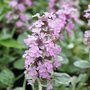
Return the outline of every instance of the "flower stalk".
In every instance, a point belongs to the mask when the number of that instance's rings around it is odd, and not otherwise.
[[[38,90],[42,90],[43,88],[41,83],[39,79],[38,80]]]
[[[23,90],[26,90],[26,79],[24,78],[23,86]]]

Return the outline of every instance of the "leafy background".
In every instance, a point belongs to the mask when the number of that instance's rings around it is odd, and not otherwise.
[[[53,77],[55,78],[54,80],[55,86],[54,90],[90,90],[90,61],[88,57],[89,57],[89,52],[88,48],[84,45],[83,40],[83,34],[85,31],[86,30],[90,28],[90,27],[87,26],[87,22],[83,16],[85,8],[86,10],[87,8],[87,6],[90,2],[90,0],[79,0],[80,2],[78,7],[79,7],[80,18],[82,21],[82,25],[75,24],[75,29],[73,30],[74,32],[72,36],[72,38],[68,37],[65,33],[65,37],[63,41],[59,42],[59,43],[62,48],[62,52],[59,57],[62,64],[62,65],[54,75]],[[23,40],[28,36],[26,35],[30,34],[30,31],[26,30],[23,32],[20,33],[16,30],[13,34],[14,28],[14,24],[12,25],[6,22],[6,18],[5,17],[6,13],[10,11],[11,10],[9,6],[8,5],[10,1],[11,0],[0,0],[0,90],[23,90],[24,74],[24,60],[22,57],[22,56],[24,52],[27,47],[25,46]],[[41,14],[48,9],[48,1],[46,0],[33,0],[33,4],[32,7],[28,8],[27,12],[30,16],[30,17],[37,13],[41,13]],[[25,89],[30,90],[31,87],[27,85]],[[34,21],[33,19],[32,22]]]

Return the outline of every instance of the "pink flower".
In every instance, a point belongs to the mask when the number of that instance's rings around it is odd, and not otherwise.
[[[27,8],[23,5],[25,4],[18,4],[18,9],[22,12],[24,12],[26,9]]]
[[[45,24],[40,20],[39,20],[33,24],[36,26],[34,27],[39,28],[43,25]]]
[[[37,77],[38,75],[38,74],[35,67],[31,68],[29,70],[29,75],[32,77]]]
[[[56,10],[54,8],[55,6],[56,0],[49,0],[49,9],[51,12]]]
[[[41,52],[37,46],[33,46],[30,48],[29,49],[27,53],[30,57],[40,57],[42,53],[42,50]]]
[[[88,31],[85,31],[84,37],[87,38],[89,38],[90,36],[90,30],[86,30]]]
[[[87,12],[85,13],[90,12],[90,5],[88,5],[88,9],[84,11]]]
[[[69,34],[70,36],[74,27],[74,25],[72,21],[69,21],[69,22],[66,27],[66,29]]]
[[[53,69],[53,65],[52,64],[49,60],[46,60],[45,64],[44,62],[44,65],[49,73],[51,72],[52,74]]]
[[[29,69],[28,68],[29,65],[34,63],[34,58],[30,58],[29,56],[26,56],[25,64],[25,68]]]
[[[86,18],[90,18],[90,14],[88,13],[87,13],[83,16]]]
[[[30,0],[25,0],[25,4],[29,6],[33,5],[32,4],[32,1]]]
[[[90,30],[86,30],[88,31],[85,31],[84,38],[84,43],[89,46],[90,46]]]
[[[58,57],[56,61],[56,58],[53,63],[53,67],[57,68],[61,66],[59,65],[61,65],[59,59],[58,61]]]
[[[60,47],[56,47],[58,46],[56,45],[52,42],[50,42],[50,43],[46,45],[46,50],[49,55],[50,53],[50,56],[55,56],[61,52],[61,51]]]
[[[88,9],[86,11],[85,9],[85,14],[84,16],[87,20],[88,18],[88,25],[90,25],[90,5],[88,5]]]
[[[13,8],[16,8],[17,4],[18,5],[17,1],[13,0],[10,2],[10,6]]]
[[[53,85],[50,83],[49,82],[47,89],[48,90],[53,90]]]
[[[23,22],[19,20],[16,22],[16,25],[18,28],[23,26]]]
[[[12,12],[8,12],[6,15],[6,18],[9,20],[7,21],[11,21],[13,19]]]
[[[34,42],[37,40],[37,36],[33,36],[33,34],[31,37],[29,34],[27,39],[24,39],[24,41],[27,46],[31,47],[31,45],[38,45]]]
[[[47,61],[43,64],[39,64],[39,67],[38,65],[37,69],[39,72],[40,77],[46,79],[50,79],[52,77],[50,75],[53,70],[52,62],[51,64],[50,61]]]
[[[29,17],[27,15],[23,14],[21,14],[20,17],[21,20],[24,21],[28,21],[29,19]]]

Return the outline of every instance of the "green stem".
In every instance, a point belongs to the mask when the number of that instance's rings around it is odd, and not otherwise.
[[[35,87],[33,83],[32,88],[34,90],[35,90]]]
[[[87,71],[87,79],[89,79],[90,75],[90,68],[88,68]],[[88,59],[90,63],[90,45],[89,47],[89,56]]]
[[[17,78],[16,76],[15,82],[16,81],[21,78],[24,74],[20,74]]]
[[[42,85],[39,79],[38,80],[38,90],[42,90]]]
[[[23,90],[25,90],[26,86],[26,79],[24,78],[23,86]]]
[[[14,27],[11,33],[11,36],[12,38],[16,30],[16,27]]]
[[[89,47],[89,61],[90,59],[90,45]]]
[[[75,90],[75,85],[73,85],[72,88],[72,90]]]
[[[70,89],[68,90],[76,90],[75,87],[77,85],[73,84],[72,84]]]

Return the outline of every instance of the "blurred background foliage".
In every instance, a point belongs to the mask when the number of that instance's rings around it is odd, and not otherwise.
[[[73,31],[73,35],[70,37],[69,38],[65,32],[65,37],[63,41],[61,41],[58,43],[62,48],[62,52],[59,57],[62,65],[57,71],[63,73],[61,74],[56,73],[54,76],[56,79],[54,80],[55,84],[55,89],[53,90],[90,90],[90,61],[88,57],[89,53],[89,52],[88,48],[84,45],[83,40],[83,34],[85,30],[90,29],[90,27],[87,26],[87,22],[85,18],[83,17],[84,13],[84,10],[87,9],[87,6],[90,2],[90,0],[79,0],[79,7],[78,5],[80,16],[81,21],[82,19],[83,24],[81,25],[75,24],[75,28]],[[22,32],[19,32],[15,29],[14,24],[11,24],[7,23],[7,21],[5,17],[6,15],[11,9],[8,4],[9,4],[10,0],[0,0],[0,90],[24,90],[22,89],[24,78],[24,61],[22,57],[23,54],[25,49],[27,48],[24,44],[23,40],[27,37],[27,35],[31,33],[30,31],[26,30]],[[32,18],[31,16],[32,16],[37,13],[42,13],[48,10],[48,1],[46,0],[33,0],[33,5],[27,9],[26,13]],[[32,22],[34,21],[33,19]],[[29,90],[31,89],[26,89]]]

